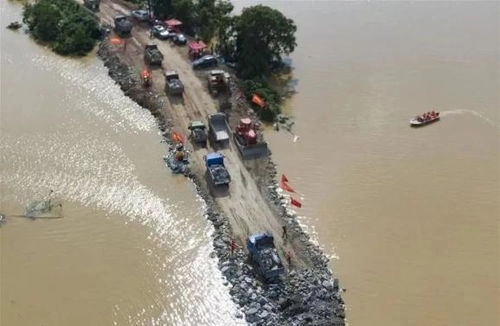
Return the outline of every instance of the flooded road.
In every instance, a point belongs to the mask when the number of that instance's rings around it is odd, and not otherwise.
[[[211,226],[203,215],[204,204],[196,195],[194,187],[182,177],[173,176],[163,163],[162,157],[166,150],[152,115],[126,98],[109,77],[101,62],[92,56],[83,60],[64,59],[35,44],[21,31],[15,32],[4,29],[5,22],[20,20],[21,6],[1,1],[1,50],[0,173],[0,211],[7,216],[7,223],[0,228],[0,325],[234,325],[242,322],[235,317],[236,311],[215,260],[209,257],[212,251]],[[45,197],[51,189],[63,205],[63,219],[32,219],[17,217],[31,201]]]
[[[350,325],[497,325],[499,321],[499,173],[499,92],[499,2],[399,2],[267,1],[263,3],[280,10],[298,24],[297,40],[298,46],[292,56],[297,93],[288,106],[288,113],[296,117],[293,131],[299,138],[295,144],[291,133],[269,131],[267,136],[280,172],[286,174],[304,206],[296,211],[328,254],[339,259],[331,262],[346,289],[347,318]],[[442,121],[420,129],[411,129],[407,122],[413,117],[433,108],[442,112]],[[253,1],[236,1],[237,8],[252,5]]]

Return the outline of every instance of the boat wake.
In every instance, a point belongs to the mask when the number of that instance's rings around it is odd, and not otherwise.
[[[494,127],[499,129],[499,127],[495,122],[495,121],[478,112],[473,110],[461,109],[454,109],[456,110],[451,110],[441,111],[440,114],[441,117],[444,117],[452,115],[472,115],[477,117]]]

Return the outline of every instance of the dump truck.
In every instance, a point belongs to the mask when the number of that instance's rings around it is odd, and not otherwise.
[[[94,12],[100,11],[99,10],[100,0],[84,0],[83,2],[85,7]]]
[[[236,128],[233,134],[233,139],[241,155],[242,159],[254,159],[266,156],[269,154],[268,146],[266,142],[259,138],[255,124],[251,120],[250,118],[242,118]]]
[[[207,168],[207,172],[209,179],[213,185],[218,186],[228,186],[231,180],[231,177],[224,164],[224,158],[221,153],[214,152],[212,153],[208,153],[205,157],[205,163]]]
[[[258,272],[262,277],[266,283],[276,283],[284,272],[284,267],[276,249],[274,245],[274,239],[272,235],[268,233],[257,233],[249,236],[247,240],[247,249],[249,253],[249,259],[252,264],[254,264]]]
[[[161,66],[162,64],[163,59],[163,55],[158,48],[158,46],[154,44],[148,44],[150,45],[145,45],[144,58],[145,63],[149,65],[150,66]]]
[[[216,96],[223,93],[230,94],[230,81],[231,77],[229,73],[219,69],[209,71],[207,78],[208,80],[208,88],[210,92],[213,96]]]
[[[131,32],[133,25],[132,23],[127,16],[123,15],[119,15],[114,18],[114,29],[116,33],[123,36],[125,35],[129,35]]]
[[[184,86],[177,72],[172,70],[168,70],[170,71],[165,71],[166,85],[165,84],[166,91],[168,94],[178,96],[182,96],[182,95],[184,91]]]
[[[200,121],[196,120],[194,121],[190,121],[189,124],[188,128],[191,132],[189,137],[190,137],[193,142],[194,143],[204,148],[206,147],[207,143],[206,127],[204,123]]]
[[[226,115],[220,112],[218,113],[211,114],[208,116],[209,132],[209,136],[212,141],[217,144],[222,145],[226,143],[229,139],[229,128],[227,122]]]

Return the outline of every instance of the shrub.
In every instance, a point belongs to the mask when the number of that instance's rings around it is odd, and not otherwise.
[[[100,32],[98,24],[93,14],[83,8],[72,0],[39,0],[32,4],[29,3],[24,6],[23,16],[23,20],[27,25],[33,37],[38,40],[48,44],[56,53],[63,55],[77,55],[82,56],[92,50],[97,40],[100,36]]]
[[[271,88],[266,82],[262,81],[251,80],[247,80],[242,82],[242,88],[245,96],[247,100],[251,103],[252,107],[262,121],[272,122],[275,118],[281,111],[280,105],[281,103],[281,98],[278,92]],[[253,94],[255,94],[262,98],[266,102],[266,107],[262,109],[258,106],[252,103],[251,101]]]

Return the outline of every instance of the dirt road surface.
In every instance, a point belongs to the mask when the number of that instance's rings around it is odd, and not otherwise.
[[[146,67],[143,58],[145,44],[156,44],[164,56],[162,68],[152,68],[153,82],[152,86],[157,93],[162,95],[160,100],[165,102],[163,115],[173,121],[175,131],[180,133],[187,139],[188,124],[191,119],[201,120],[207,123],[207,115],[218,111],[219,103],[209,94],[206,81],[207,71],[194,71],[189,60],[186,47],[178,47],[167,41],[150,38],[148,25],[136,22],[132,31],[131,36],[125,39],[126,45],[115,46],[121,61],[137,70],[137,74]],[[255,232],[269,231],[274,234],[276,246],[284,259],[284,253],[289,251],[294,259],[293,263],[295,267],[307,267],[310,262],[301,249],[302,243],[291,238],[285,242],[281,238],[283,221],[281,217],[274,213],[267,203],[255,181],[256,171],[266,164],[265,160],[242,161],[232,139],[228,147],[219,150],[225,157],[226,166],[231,176],[232,180],[227,193],[217,194],[212,193],[216,202],[229,221],[235,238],[241,247],[245,244],[245,240],[248,235]],[[102,0],[100,10],[97,14],[103,23],[113,26],[113,17],[120,14],[130,15],[130,10],[136,9],[129,4],[120,1]],[[176,70],[185,86],[184,98],[173,98],[165,94],[165,79],[163,74],[164,70]],[[191,171],[201,177],[206,173],[203,158],[207,153],[215,150],[209,146],[207,149],[199,148],[193,148],[190,143],[186,141],[186,146],[190,151]]]

